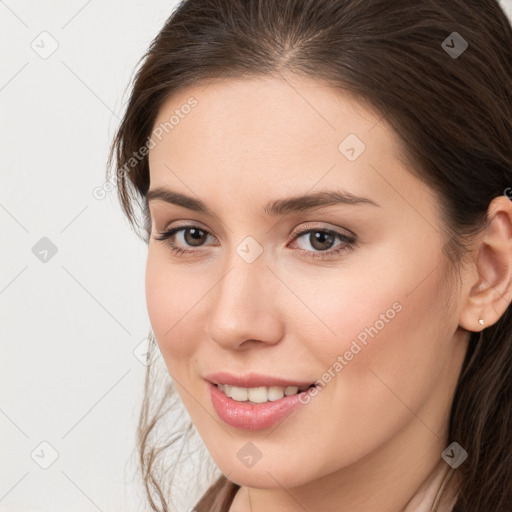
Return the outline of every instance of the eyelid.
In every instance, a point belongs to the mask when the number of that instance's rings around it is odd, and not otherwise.
[[[188,221],[185,220],[181,221],[172,221],[164,224],[164,226],[162,230],[159,231],[163,232],[168,231],[175,228],[182,227],[199,227],[204,230],[209,232],[210,234],[210,230],[203,226],[201,222],[196,220],[190,220]]]
[[[338,233],[347,237],[356,239],[357,235],[349,229],[336,226],[335,227],[331,227],[323,225],[319,225],[314,223],[305,223],[307,224],[302,224],[293,230],[290,236],[294,237],[299,234],[304,235],[304,231],[312,230],[325,231],[330,231]],[[339,230],[344,230],[349,233],[339,233]]]

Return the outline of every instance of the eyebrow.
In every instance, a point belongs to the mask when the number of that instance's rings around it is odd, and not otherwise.
[[[294,212],[301,212],[318,208],[341,204],[344,205],[355,205],[366,204],[380,207],[380,205],[368,198],[357,196],[345,191],[328,190],[309,194],[292,196],[287,198],[269,201],[263,210],[266,215],[273,216],[285,215]],[[160,200],[167,203],[183,207],[193,211],[214,216],[215,215],[207,206],[203,201],[183,194],[167,188],[157,187],[148,191],[146,198],[147,203],[156,200]]]

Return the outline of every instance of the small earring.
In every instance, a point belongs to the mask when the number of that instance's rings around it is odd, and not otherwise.
[[[484,324],[484,321],[481,317],[478,321],[481,326],[485,325]]]

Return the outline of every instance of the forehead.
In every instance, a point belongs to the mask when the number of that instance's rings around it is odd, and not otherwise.
[[[386,181],[400,183],[404,194],[410,193],[412,187],[423,186],[400,164],[400,140],[381,115],[345,91],[337,90],[322,82],[288,75],[278,78],[217,79],[181,89],[168,98],[159,111],[153,130],[154,145],[149,153],[151,187],[177,185],[185,192],[187,188],[204,197],[210,197],[212,190],[219,189],[237,196],[243,191],[249,197],[276,195],[274,190],[291,194],[317,187],[345,188],[354,194],[366,196],[369,190],[383,195]],[[350,146],[355,148],[357,159],[348,158]]]
[[[346,91],[336,90],[321,82],[289,75],[283,78],[259,77],[243,79],[216,79],[179,90],[166,100],[160,110],[153,129],[161,129],[162,138],[168,138],[177,145],[192,137],[204,139],[201,147],[210,149],[217,148],[216,154],[229,144],[232,150],[245,145],[247,151],[254,147],[254,152],[264,147],[269,151],[281,148],[295,149],[316,146],[322,140],[321,150],[338,142],[348,133],[356,133],[362,140],[381,118],[379,114],[370,110]],[[393,138],[393,133],[388,129],[387,137]],[[191,102],[195,103],[195,107],[189,108]]]

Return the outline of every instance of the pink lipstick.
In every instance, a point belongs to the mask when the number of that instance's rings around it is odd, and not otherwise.
[[[271,427],[280,422],[300,406],[310,402],[311,397],[307,397],[308,390],[314,383],[302,381],[292,380],[254,374],[249,374],[242,376],[237,376],[224,372],[211,374],[206,377],[213,407],[220,418],[226,423],[234,427],[249,430],[258,430]],[[253,403],[249,401],[239,401],[232,398],[219,388],[216,384],[246,388],[273,387],[286,388],[290,386],[299,388],[299,392],[280,398],[259,403]]]

